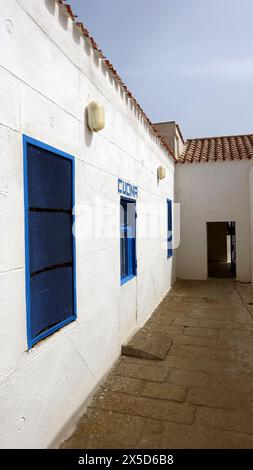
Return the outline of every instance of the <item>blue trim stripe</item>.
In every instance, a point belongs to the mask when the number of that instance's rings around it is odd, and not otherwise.
[[[132,275],[128,275],[121,278],[121,285],[123,285],[132,279],[136,277],[136,274],[130,274]]]
[[[75,160],[71,155],[72,163],[72,215],[72,242],[73,264],[73,301],[74,321],[77,317],[77,304],[76,285],[76,242],[75,233],[73,233],[73,228],[75,228],[76,217],[75,214]]]
[[[125,256],[126,256],[124,265],[126,273],[122,276],[121,274],[121,286],[136,276],[137,272],[136,247],[136,201],[132,199],[121,197],[120,199],[120,203],[125,203],[127,208],[127,222],[130,218],[130,224],[126,226],[121,224],[120,227],[120,235],[125,230],[128,238],[124,238],[125,248]],[[131,207],[128,211],[128,207]],[[132,213],[128,213],[131,210]],[[122,264],[122,259],[120,261]]]
[[[29,232],[28,209],[28,180],[27,157],[27,143],[29,143],[29,139],[25,136],[23,136],[23,154],[24,158],[23,159],[24,181],[24,205],[25,227],[25,268],[26,290],[26,300],[27,322],[27,334],[28,348],[30,349],[32,346],[32,340],[30,336],[31,326],[30,298],[30,275],[29,262],[30,258],[29,251]]]
[[[71,322],[77,319],[76,287],[76,246],[75,237],[73,233],[72,240],[73,266],[73,315],[42,333],[33,339],[31,336],[31,320],[30,297],[30,265],[29,242],[29,229],[28,210],[29,206],[28,201],[28,176],[27,153],[27,149],[28,143],[51,152],[57,155],[72,161],[72,205],[73,209],[72,218],[72,227],[75,222],[74,208],[75,204],[75,161],[74,156],[70,155],[55,148],[25,135],[23,135],[23,165],[24,187],[24,208],[25,230],[25,267],[26,289],[26,301],[27,323],[27,338],[28,348],[30,349],[39,341],[49,336]]]
[[[173,255],[172,242],[172,200],[168,199],[167,200],[167,258],[169,258]]]

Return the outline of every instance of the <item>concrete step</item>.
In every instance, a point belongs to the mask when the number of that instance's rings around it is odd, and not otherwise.
[[[170,348],[172,343],[172,339],[168,335],[161,333],[148,330],[144,328],[135,334],[127,344],[122,345],[122,355],[140,358],[158,360],[165,360],[166,355]]]

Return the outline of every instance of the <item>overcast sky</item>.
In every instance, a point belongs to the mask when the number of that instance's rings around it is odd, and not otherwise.
[[[85,25],[104,53],[109,59],[152,121],[157,122],[175,120],[179,123],[185,138],[246,133],[253,133],[253,0],[69,0],[74,12]]]

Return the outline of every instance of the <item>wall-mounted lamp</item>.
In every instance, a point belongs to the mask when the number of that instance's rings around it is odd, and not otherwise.
[[[89,129],[93,132],[97,132],[103,129],[105,125],[105,116],[104,109],[103,105],[97,102],[93,101],[92,100],[87,107],[87,121]]]
[[[157,176],[159,180],[161,180],[165,178],[166,176],[166,168],[163,167],[161,166],[157,168]]]

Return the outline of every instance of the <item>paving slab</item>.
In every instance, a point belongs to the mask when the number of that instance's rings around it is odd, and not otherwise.
[[[165,400],[159,400],[142,396],[138,397],[128,394],[109,392],[106,393],[100,392],[94,399],[90,407],[95,409],[111,411],[123,413],[130,415],[155,418],[159,420],[163,420],[171,422],[184,423],[192,424],[194,417],[194,411],[195,409],[193,405],[186,403],[181,403]]]
[[[107,379],[105,383],[101,385],[105,392],[106,391],[109,390],[115,392],[119,392],[126,393],[134,395],[140,395],[145,383],[144,381],[137,378],[127,377],[118,375],[114,373],[112,373]]]
[[[215,387],[212,385],[207,388],[195,387],[190,387],[187,392],[187,402],[197,405],[205,405],[203,406],[235,410],[246,409],[253,410],[253,388],[250,389],[242,394],[241,386],[234,383],[229,385],[225,380],[222,385],[220,384]]]
[[[148,382],[144,382],[143,388],[140,395],[152,398],[156,398],[181,402],[185,402],[185,399],[187,388],[181,385],[176,385],[169,383],[160,383]]]
[[[65,448],[209,448],[253,448],[253,290],[250,286],[230,280],[213,280],[204,281],[186,281],[178,280],[174,287],[157,308],[144,327],[123,349],[128,356],[121,356],[93,398],[87,411],[79,421],[73,434],[61,446]]]
[[[229,339],[225,340],[221,338],[215,338],[217,339],[202,336],[180,335],[179,334],[173,336],[173,345],[198,346],[202,346],[215,349],[216,350],[227,350],[234,351],[236,348],[236,341],[232,339]]]
[[[212,407],[204,407],[202,406],[198,408],[197,407],[195,424],[207,425],[214,428],[236,432],[248,433],[253,435],[253,414],[252,409],[240,410],[232,410],[221,409]]]
[[[219,331],[219,329],[211,329],[206,327],[200,328],[202,327],[195,327],[197,328],[191,327],[186,327],[184,330],[184,334],[187,335],[195,336],[212,337],[218,337]]]
[[[152,361],[155,363],[146,363],[146,359],[144,363],[140,362],[128,361],[120,360],[116,369],[116,373],[122,376],[129,377],[157,382],[162,382],[166,381],[169,371],[165,364],[161,367],[157,367],[157,361]]]
[[[139,448],[176,449],[226,449],[241,448],[252,449],[253,445],[253,436],[244,433],[240,433],[216,429],[205,426],[187,425],[175,423],[171,423],[152,420],[148,419],[146,423],[138,443]]]
[[[131,448],[135,447],[141,432],[145,424],[145,419],[137,416],[115,413],[111,411],[93,410],[89,409],[85,415],[79,420],[77,428],[74,434],[63,443],[62,448],[74,449],[111,448]]]
[[[171,349],[171,354],[180,356],[193,357],[197,359],[202,358],[212,359],[219,360],[235,360],[238,358],[238,354],[234,350],[221,349],[217,349],[213,347],[209,346],[205,346],[185,345],[174,343]]]
[[[145,328],[153,331],[154,332],[161,332],[170,336],[179,335],[183,334],[184,332],[184,327],[173,324],[168,324],[164,318],[164,321],[157,322],[159,321],[153,321],[153,317],[150,318],[152,319],[145,324]]]

